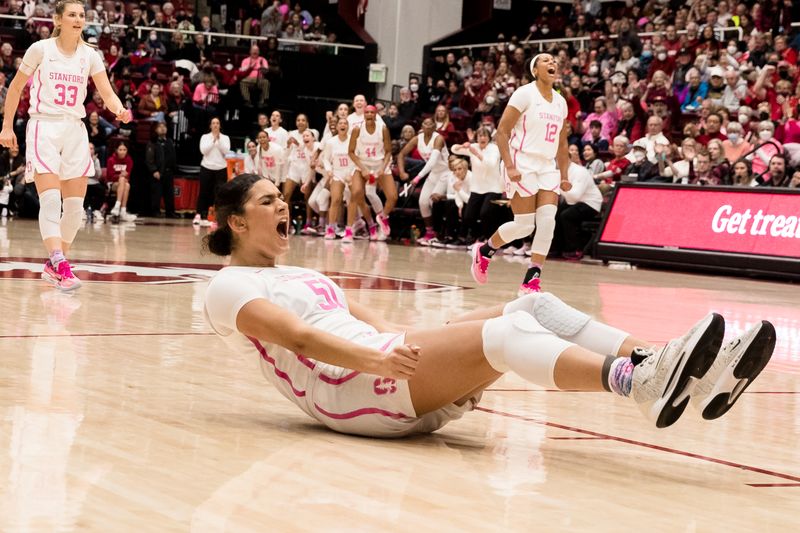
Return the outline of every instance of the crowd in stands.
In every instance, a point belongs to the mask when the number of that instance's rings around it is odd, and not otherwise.
[[[424,244],[461,246],[486,237],[511,215],[504,203],[498,153],[491,139],[513,90],[531,81],[529,64],[535,53],[548,52],[558,58],[561,80],[557,88],[568,101],[570,155],[580,187],[564,197],[555,247],[574,257],[586,235],[577,235],[581,222],[597,217],[605,200],[618,182],[650,182],[800,189],[800,39],[791,25],[795,9],[790,0],[728,3],[708,0],[605,3],[593,0],[543,7],[525,37],[499,35],[496,47],[433,54],[423,76],[412,76],[391,102],[375,102],[391,136],[398,190],[426,165],[416,152],[397,165],[397,155],[420,130],[424,117],[432,117],[451,154],[449,188],[435,193],[433,217],[436,239],[418,238]],[[321,18],[292,3],[261,1],[198,19],[189,3],[140,4],[103,1],[87,12],[87,19],[106,24],[87,31],[88,41],[99,46],[123,102],[135,110],[136,123],[126,131],[93,95],[87,105],[87,127],[101,167],[118,154],[119,144],[149,145],[148,154],[158,150],[158,165],[150,164],[140,175],[153,201],[140,210],[144,215],[158,212],[158,202],[171,193],[155,175],[175,175],[175,157],[163,154],[180,147],[190,130],[197,161],[202,157],[198,149],[213,117],[221,117],[220,126],[246,108],[269,109],[270,83],[279,72],[282,51],[299,49],[301,44],[272,39],[251,44],[245,36],[256,35],[308,41],[336,41]],[[24,30],[22,37],[0,44],[0,101],[26,47],[35,40],[48,37],[51,23],[5,19],[0,25]],[[134,28],[143,25],[187,31],[214,32],[213,18],[223,30],[243,35],[239,54],[215,55],[205,34],[147,32],[140,40]],[[336,135],[336,116],[346,116],[353,108],[346,107],[309,120],[320,125],[317,140]],[[8,12],[47,17],[49,3],[11,0]],[[10,175],[13,195],[19,193],[13,180],[25,158],[8,152],[0,158],[0,175]],[[275,114],[261,116],[248,136],[256,140],[258,130],[274,129]],[[28,106],[22,103],[17,118],[17,136],[22,139]],[[527,40],[556,37],[564,39],[532,47]],[[128,30],[111,29],[106,23],[128,24]],[[258,149],[255,142],[231,149]],[[400,235],[416,239],[415,232],[403,230]],[[212,201],[205,190],[203,211]],[[401,198],[398,211],[412,205]],[[165,199],[167,216],[175,214]],[[515,243],[520,255],[525,243]]]

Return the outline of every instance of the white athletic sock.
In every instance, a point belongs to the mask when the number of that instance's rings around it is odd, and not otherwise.
[[[121,204],[119,200],[118,199],[114,205],[113,209],[117,209],[116,210],[120,209]]]

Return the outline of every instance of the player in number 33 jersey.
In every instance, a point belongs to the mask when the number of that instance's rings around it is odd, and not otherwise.
[[[26,180],[35,181],[40,203],[39,220],[40,231],[49,256],[43,268],[42,278],[63,291],[76,290],[80,285],[65,256],[80,227],[88,176],[94,176],[94,167],[89,148],[88,136],[83,122],[88,80],[92,78],[106,106],[123,122],[130,122],[130,114],[113,91],[99,53],[83,41],[81,36],[85,22],[83,0],[58,0],[53,17],[54,30],[51,38],[36,42],[26,51],[19,69],[8,90],[5,102],[3,125],[0,134],[0,145],[7,147],[18,146],[13,124],[23,87],[31,80],[29,116],[26,133]]]
[[[533,82],[518,89],[512,94],[499,124],[496,140],[502,159],[501,173],[504,177],[506,193],[511,202],[514,219],[502,225],[487,242],[473,246],[471,272],[476,282],[482,284],[487,283],[489,262],[498,248],[517,239],[525,239],[535,231],[531,249],[531,262],[518,292],[520,295],[540,291],[541,270],[548,253],[554,232],[558,200],[561,190],[571,190],[567,172],[569,161],[566,124],[567,106],[565,99],[553,89],[558,69],[557,60],[551,54],[539,54],[532,59],[530,67]]]

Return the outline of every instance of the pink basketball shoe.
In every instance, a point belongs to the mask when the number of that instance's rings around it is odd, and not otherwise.
[[[488,270],[490,259],[482,255],[480,252],[481,243],[477,242],[473,245],[471,252],[472,259],[471,266],[471,274],[476,283],[483,285],[487,283],[488,279]]]
[[[518,290],[518,297],[533,293],[541,292],[540,280],[537,276],[529,281],[521,284]]]

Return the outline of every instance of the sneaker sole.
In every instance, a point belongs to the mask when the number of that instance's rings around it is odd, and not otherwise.
[[[713,397],[702,410],[701,417],[707,420],[712,420],[720,417],[729,411],[741,395],[768,364],[770,360],[776,344],[776,334],[774,326],[769,321],[761,321],[761,327],[752,339],[737,363],[733,368],[727,368],[715,385],[715,389],[712,393]],[[718,392],[721,388],[725,392]]]
[[[692,378],[699,380],[711,367],[722,344],[725,325],[723,317],[715,312],[708,317],[708,324],[703,328],[699,328],[686,344],[684,351],[689,350],[674,370],[672,375],[668,381],[668,387],[661,399],[654,404],[652,410],[659,412],[656,422],[657,428],[665,428],[675,423],[683,413],[690,401],[689,390],[693,387],[695,382]]]
[[[69,287],[64,287],[59,284],[56,285],[56,287],[59,291],[64,292],[71,292],[76,290],[81,287],[82,283],[78,280],[76,279],[74,283],[74,284]]]
[[[44,271],[41,274],[41,279],[46,282],[56,287],[58,286],[58,284],[59,280],[50,274]]]

